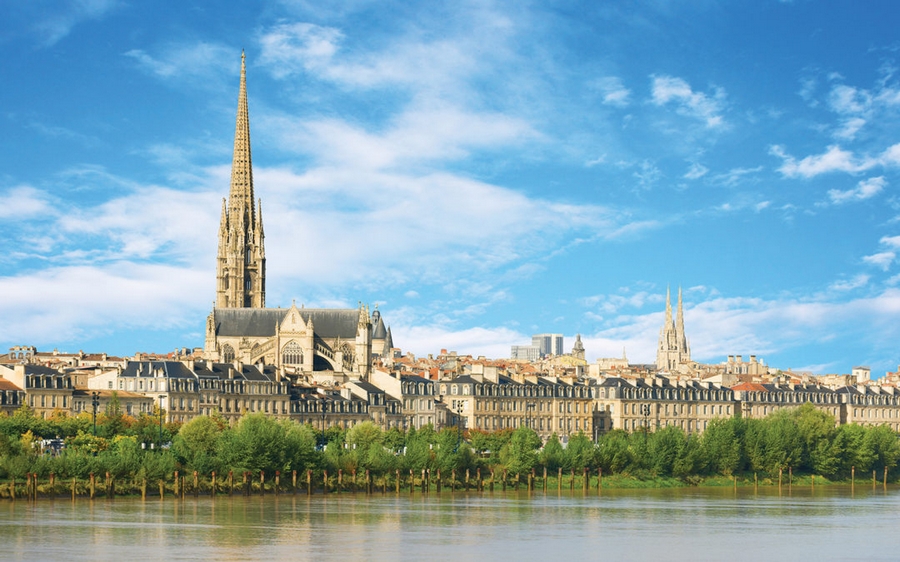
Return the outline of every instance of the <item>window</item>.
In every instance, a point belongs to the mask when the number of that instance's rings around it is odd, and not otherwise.
[[[233,362],[235,358],[235,353],[233,348],[229,344],[225,344],[222,349],[222,357],[224,362],[229,363]]]

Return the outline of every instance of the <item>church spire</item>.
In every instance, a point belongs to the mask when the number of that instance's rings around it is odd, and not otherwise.
[[[229,200],[230,217],[232,222],[245,221],[252,225],[255,221],[254,191],[253,186],[248,103],[247,99],[245,54],[242,50],[241,61],[241,68],[239,92],[235,132],[230,193]]]
[[[246,58],[242,50],[240,80],[235,132],[230,191],[227,202],[224,206],[219,233],[219,248],[217,264],[217,287],[216,308],[242,307],[265,308],[265,258],[263,229],[261,213],[257,212],[253,183],[249,119],[246,82]]]

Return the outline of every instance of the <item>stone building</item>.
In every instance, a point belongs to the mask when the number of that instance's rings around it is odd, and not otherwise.
[[[732,389],[710,383],[695,381],[670,381],[664,377],[652,377],[630,380],[611,376],[593,388],[595,405],[593,421],[595,436],[616,429],[635,431],[645,429],[649,431],[671,426],[678,427],[690,434],[701,434],[713,419],[735,416],[737,406]]]
[[[682,293],[679,287],[676,317],[673,321],[669,289],[667,289],[665,322],[660,331],[656,364],[659,371],[673,372],[678,370],[680,365],[691,362],[690,347],[684,329]]]
[[[71,379],[68,375],[52,368],[39,365],[18,363],[14,365],[0,365],[0,375],[14,386],[24,391],[26,404],[31,407],[37,416],[48,419],[55,410],[72,411],[72,398],[74,390]],[[18,396],[15,393],[9,396]]]

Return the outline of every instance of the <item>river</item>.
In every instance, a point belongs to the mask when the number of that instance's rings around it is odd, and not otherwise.
[[[900,560],[900,490],[857,486],[782,490],[775,488],[640,490],[605,490],[601,493],[477,493],[341,495],[173,498],[140,500],[136,498],[20,501],[0,501],[0,558],[11,560],[128,560],[132,559],[215,560],[545,560],[549,562],[568,560],[750,560]]]

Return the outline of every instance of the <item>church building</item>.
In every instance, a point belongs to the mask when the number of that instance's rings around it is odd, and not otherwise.
[[[676,371],[682,363],[687,363],[691,362],[689,343],[685,335],[682,302],[682,291],[679,287],[676,317],[673,321],[670,293],[667,287],[665,324],[660,331],[656,364],[658,371]]]
[[[223,199],[218,241],[215,305],[207,320],[204,354],[206,359],[218,362],[273,365],[287,375],[333,374],[338,378],[367,377],[375,357],[387,357],[393,345],[390,332],[377,309],[370,314],[368,306],[362,304],[352,309],[309,309],[292,304],[290,308],[266,308],[266,263],[261,202],[254,198],[245,56],[242,52],[242,59],[230,191],[227,201]]]

